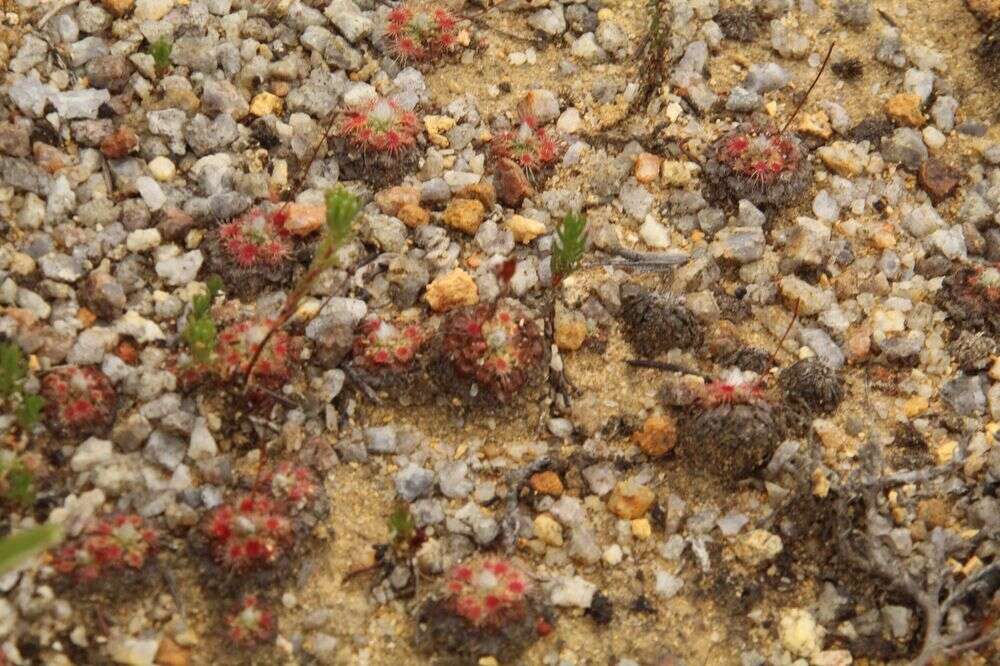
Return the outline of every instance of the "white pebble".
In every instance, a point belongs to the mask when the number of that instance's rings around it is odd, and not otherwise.
[[[176,173],[176,167],[170,159],[162,156],[158,156],[149,162],[148,165],[150,172],[157,181],[164,182],[171,180]]]
[[[167,199],[162,189],[157,181],[146,176],[143,176],[136,179],[135,184],[138,191],[143,200],[151,211],[157,211],[163,207]]]
[[[925,144],[932,149],[938,149],[944,146],[946,142],[946,137],[940,130],[933,126],[928,126],[924,128],[922,132]]]
[[[156,228],[150,229],[140,229],[130,232],[126,240],[126,248],[131,252],[141,252],[150,250],[160,245],[161,241],[161,234]]]

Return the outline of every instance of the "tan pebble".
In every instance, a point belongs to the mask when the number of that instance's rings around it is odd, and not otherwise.
[[[425,296],[427,302],[435,312],[444,312],[459,307],[478,304],[479,299],[477,285],[469,274],[461,269],[455,269],[450,272],[437,278],[428,285]]]
[[[817,497],[824,498],[828,495],[831,485],[827,473],[821,468],[817,467],[812,473],[811,478],[813,485],[813,495]]]
[[[388,215],[397,215],[398,211],[404,206],[410,204],[420,205],[420,191],[417,187],[401,185],[392,187],[379,191],[375,196],[375,201],[382,212]]]
[[[641,430],[632,434],[632,441],[649,456],[658,457],[670,452],[677,444],[677,428],[673,418],[666,415],[652,415],[646,419]]]
[[[507,228],[510,230],[516,242],[526,244],[531,242],[546,232],[545,224],[530,218],[515,214],[506,223]]]
[[[1000,381],[1000,357],[996,357],[991,367],[988,372],[988,376],[995,381]]]
[[[890,225],[886,225],[875,231],[872,237],[872,240],[875,247],[882,250],[894,248],[897,244],[897,240],[894,231]]]
[[[555,323],[555,340],[558,347],[561,351],[574,351],[579,349],[585,341],[588,331],[586,320],[581,314],[562,311],[557,311]]]
[[[655,181],[659,174],[661,159],[657,156],[650,153],[640,153],[635,162],[634,171],[634,175],[637,181],[641,183],[650,183]]]
[[[908,418],[912,418],[918,416],[927,410],[929,404],[927,399],[922,396],[914,395],[904,403],[904,412]]]
[[[861,326],[849,331],[846,341],[846,346],[849,360],[853,363],[858,363],[864,360],[870,352],[871,346],[871,331],[866,327]]]
[[[824,165],[839,175],[846,177],[855,177],[864,172],[868,159],[866,154],[859,148],[853,144],[842,141],[837,141],[829,145],[821,147],[816,151]]]
[[[454,127],[456,122],[453,118],[446,116],[440,116],[430,115],[424,117],[424,123],[428,136],[432,143],[439,147],[448,147],[449,143],[447,139],[443,134]]]
[[[662,163],[661,170],[661,179],[664,185],[671,187],[684,187],[691,183],[692,179],[690,170],[687,162],[671,160],[667,160]]]
[[[289,203],[286,208],[288,219],[284,227],[291,233],[298,236],[306,236],[317,230],[325,224],[326,211],[324,206],[315,204],[309,204]]]
[[[973,555],[965,564],[962,568],[962,572],[966,577],[970,576],[981,569],[983,566],[982,560],[977,556]]]
[[[941,498],[931,498],[919,502],[917,506],[917,516],[932,527],[944,527],[947,525],[950,511],[948,506]]]
[[[485,214],[485,208],[480,200],[472,199],[453,199],[449,204],[443,215],[443,220],[446,225],[464,232],[470,235],[474,235],[483,221]]]
[[[15,275],[26,276],[34,272],[36,267],[36,262],[31,256],[25,253],[16,252],[11,255],[9,266],[10,271]]]
[[[921,100],[919,96],[913,93],[901,93],[894,96],[888,100],[885,106],[885,111],[889,118],[897,122],[913,127],[919,127],[923,125],[926,120],[921,110]]]
[[[813,423],[813,427],[823,446],[824,452],[824,460],[829,464],[835,463],[841,456],[852,456],[858,449],[860,443],[849,435],[838,425],[828,419],[816,419]]]
[[[279,115],[283,107],[283,100],[275,94],[268,92],[262,92],[255,96],[251,102],[250,107],[250,112],[255,116],[260,117],[270,115]]]
[[[536,492],[547,495],[557,497],[561,496],[564,490],[562,481],[556,472],[549,470],[533,474],[529,480],[530,487]]]
[[[621,518],[630,520],[643,517],[655,500],[655,495],[648,487],[630,482],[619,482],[608,500],[608,507],[610,511]]]
[[[93,325],[97,318],[95,314],[85,307],[80,307],[77,312],[76,318],[81,324],[83,328],[88,328]]]
[[[397,211],[396,216],[410,228],[416,228],[428,224],[430,220],[430,212],[416,204],[406,204]]]
[[[632,520],[630,524],[632,535],[638,539],[642,540],[646,540],[650,538],[652,534],[651,526],[649,520],[642,518],[640,519]]]
[[[165,182],[171,180],[176,173],[176,167],[172,161],[168,158],[163,156],[157,156],[148,163],[148,168],[155,179],[160,182]]]
[[[946,440],[934,448],[934,455],[938,465],[943,465],[949,463],[953,460],[954,454],[957,448],[957,442],[954,440]]]
[[[739,560],[752,567],[758,567],[769,562],[779,555],[783,549],[783,545],[779,536],[762,529],[754,529],[739,536],[733,545],[733,550]]]
[[[494,186],[488,181],[480,181],[463,187],[454,197],[464,199],[472,199],[480,201],[486,210],[490,210],[495,206],[497,198],[496,192]]]
[[[187,666],[190,662],[190,651],[181,647],[168,637],[164,637],[160,642],[154,663],[158,666]]]
[[[821,110],[811,114],[805,114],[800,121],[798,125],[798,130],[802,133],[824,139],[828,139],[832,136],[833,132],[829,117],[826,112]]]
[[[548,514],[544,513],[539,515],[535,518],[533,526],[535,536],[548,545],[559,547],[563,544],[562,526]]]
[[[197,110],[200,106],[201,102],[200,98],[191,91],[183,88],[169,88],[164,95],[164,108],[175,107],[190,112]]]
[[[131,10],[134,4],[134,0],[102,0],[101,5],[110,13],[118,17],[122,17]]]
[[[1000,20],[1000,0],[966,0],[970,10],[981,18],[987,21],[993,21]]]

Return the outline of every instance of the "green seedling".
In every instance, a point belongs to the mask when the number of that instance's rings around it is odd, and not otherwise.
[[[551,258],[551,268],[553,284],[557,285],[577,268],[584,254],[587,237],[586,231],[587,225],[586,218],[579,214],[571,213],[566,216],[556,229],[556,237]]]
[[[14,413],[20,426],[25,430],[30,430],[39,421],[44,404],[44,400],[38,395],[25,391],[24,384],[27,374],[28,364],[21,349],[15,343],[2,343],[0,347],[0,398]]]
[[[217,276],[211,276],[206,283],[206,292],[195,296],[192,300],[192,309],[189,315],[186,327],[182,335],[183,339],[188,346],[195,361],[203,365],[209,364],[212,360],[217,343],[217,328],[211,313],[211,308],[215,298],[221,289],[223,281]]]
[[[12,343],[2,343],[0,347],[0,397],[11,398],[20,390],[21,385],[27,374],[27,363],[19,347]]]
[[[149,53],[153,58],[157,75],[162,76],[165,72],[169,70],[171,62],[170,60],[172,51],[172,43],[165,38],[161,37],[149,45]]]
[[[35,475],[23,457],[19,457],[8,451],[0,451],[0,501],[7,502],[23,507],[30,506],[34,501],[36,494]]]

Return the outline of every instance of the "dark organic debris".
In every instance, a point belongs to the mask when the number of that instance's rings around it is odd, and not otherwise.
[[[714,19],[725,37],[732,40],[742,42],[753,42],[758,38],[761,27],[761,18],[752,10],[740,5],[735,5],[718,11]]]
[[[818,359],[811,358],[798,361],[781,373],[779,380],[786,402],[795,407],[802,408],[811,413],[826,414],[835,410],[844,397],[843,381],[836,371]]]
[[[641,357],[652,358],[673,348],[685,349],[695,347],[699,344],[702,338],[701,327],[689,309],[673,296],[652,293],[645,289],[634,285],[629,285],[623,288],[621,318],[624,337]]]
[[[864,72],[864,67],[862,61],[857,58],[848,58],[832,64],[831,69],[836,76],[846,81],[852,81],[856,80],[862,76]]]

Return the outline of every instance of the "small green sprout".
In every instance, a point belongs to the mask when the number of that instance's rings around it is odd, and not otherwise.
[[[556,237],[551,258],[551,270],[553,278],[553,284],[557,285],[577,268],[584,253],[587,238],[586,234],[587,220],[581,215],[570,212],[556,228]]]
[[[15,411],[15,415],[20,426],[26,430],[30,430],[33,426],[39,422],[45,404],[45,400],[40,396],[36,394],[26,393],[22,393],[21,397],[21,401]]]
[[[7,398],[13,397],[20,389],[21,384],[27,374],[27,363],[19,347],[12,343],[2,343],[0,347],[0,397]]]
[[[36,491],[35,474],[26,462],[27,456],[18,456],[8,451],[0,451],[0,501],[4,501],[24,507],[30,506],[35,501]]]
[[[182,336],[189,348],[194,359],[199,363],[205,365],[211,362],[217,344],[217,328],[211,314],[211,307],[222,286],[221,278],[213,275],[206,281],[206,292],[192,297],[192,310],[188,317],[187,324]]]
[[[59,526],[50,524],[27,529],[0,539],[0,576],[19,569],[35,556],[58,544],[62,538],[62,531]]]
[[[391,543],[398,544],[407,542],[413,537],[416,532],[416,524],[413,516],[408,507],[401,504],[395,508],[388,520],[388,524],[390,532],[389,536]]]
[[[397,556],[412,556],[426,540],[426,535],[423,529],[417,526],[415,518],[407,504],[399,503],[390,515],[388,520],[389,532],[389,541]]]
[[[17,418],[18,424],[25,430],[29,430],[39,421],[44,404],[44,400],[38,395],[25,391],[24,384],[27,374],[28,364],[21,349],[15,343],[1,343],[0,348],[0,400],[8,404]]]
[[[148,51],[154,60],[156,72],[158,76],[162,76],[170,67],[170,59],[172,51],[172,43],[163,36],[150,44]]]
[[[358,198],[341,188],[327,192],[325,197],[326,211],[326,231],[319,250],[314,258],[323,260],[326,255],[332,255],[337,249],[343,245],[350,236],[354,220],[362,208]],[[331,246],[334,251],[328,251]]]

